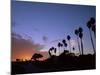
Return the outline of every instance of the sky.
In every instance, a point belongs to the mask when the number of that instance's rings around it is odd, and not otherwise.
[[[62,39],[66,39],[67,43],[67,35],[70,35],[71,37],[71,46],[73,46],[75,47],[75,51],[72,52],[77,53],[78,53],[78,49],[76,39],[76,35],[74,34],[74,30],[80,27],[84,28],[83,29],[83,39],[84,53],[93,53],[93,51],[91,43],[88,29],[86,25],[87,21],[92,17],[96,18],[96,11],[95,13],[96,7],[94,6],[78,5],[62,4],[48,3],[32,2],[14,1],[12,1],[11,14],[12,20],[11,24],[12,30],[11,36],[12,34],[12,60],[17,58],[28,59],[32,56],[33,53],[38,52],[45,53],[44,56],[45,57],[48,57],[47,52],[49,49],[49,48],[53,46],[57,48],[57,45],[59,41],[60,43]],[[95,37],[92,35],[94,42],[95,44]],[[67,50],[69,50],[69,47],[67,47]],[[46,56],[45,55],[46,53]]]

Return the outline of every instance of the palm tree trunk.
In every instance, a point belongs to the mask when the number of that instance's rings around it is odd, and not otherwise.
[[[82,56],[84,54],[83,51],[83,46],[82,37],[81,40],[81,44]]]
[[[69,44],[70,54],[71,52],[71,43],[69,39]]]
[[[81,54],[80,46],[79,43],[79,39],[77,35],[77,41],[79,50],[80,56]]]
[[[90,36],[93,49],[95,55],[95,49],[93,41],[92,36],[90,29],[89,30]]]
[[[63,46],[63,52],[65,50],[65,46]]]
[[[60,54],[60,47],[58,47],[59,51],[59,56]]]
[[[51,53],[49,49],[49,54],[51,58]]]
[[[96,39],[96,33],[94,31],[94,35]]]

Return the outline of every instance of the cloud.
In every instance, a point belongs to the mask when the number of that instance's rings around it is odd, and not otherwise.
[[[54,40],[49,43],[52,43],[62,41],[62,39],[56,39],[58,40]]]
[[[39,50],[43,49],[44,47],[45,46],[37,43],[34,43],[31,39],[25,38],[27,39],[24,38],[20,35],[16,33],[12,33],[11,36],[11,42],[12,46],[11,44],[12,48],[11,46],[12,50],[12,59],[21,58],[27,58],[25,57],[30,58],[31,56],[31,55]]]
[[[42,38],[44,42],[47,42],[48,41],[48,37],[47,36],[43,36]]]
[[[33,27],[33,29],[35,32],[39,32],[40,30],[37,28]]]

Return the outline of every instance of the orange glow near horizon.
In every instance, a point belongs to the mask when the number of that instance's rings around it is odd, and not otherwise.
[[[28,51],[21,52],[23,51],[18,52],[14,53],[16,52],[12,53],[12,59],[10,60],[15,61],[17,60],[15,59],[19,59],[24,61],[27,60],[31,60],[32,55],[35,53],[41,53],[39,54],[43,55],[43,57],[38,59],[41,61],[42,61],[48,58],[49,56],[47,52],[46,51],[44,52],[36,51],[36,50],[32,52],[26,52]]]

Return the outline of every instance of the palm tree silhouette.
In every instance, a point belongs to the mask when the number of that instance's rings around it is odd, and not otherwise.
[[[94,33],[94,36],[96,36],[96,30],[95,23],[95,19],[92,17],[90,18],[91,28]]]
[[[64,45],[67,49],[67,43],[66,43]]]
[[[64,50],[66,50],[67,44],[65,39],[63,39],[62,42],[64,46]]]
[[[63,44],[61,44],[61,47],[63,47]]]
[[[54,53],[55,48],[53,47],[51,48]]]
[[[83,32],[83,30],[80,26],[78,31],[80,32],[78,33],[81,33]]]
[[[57,49],[55,47],[54,50],[55,56],[56,54]]]
[[[71,38],[68,34],[67,39],[69,42],[69,47],[70,51],[69,51],[71,54],[71,44],[70,40]]]
[[[65,43],[65,47],[67,47],[67,43]]]
[[[73,47],[73,52],[75,49],[75,47]]]
[[[82,42],[83,34],[83,30],[80,26],[78,32],[79,30],[79,37],[81,41],[81,46],[82,56],[83,54],[83,40]]]
[[[60,55],[60,50],[61,44],[59,41],[58,46],[59,53]]]
[[[78,38],[79,32],[76,28],[75,33],[77,37],[77,41],[79,50],[80,55],[81,53],[79,41],[79,36]]]
[[[94,36],[96,37],[96,26],[94,24],[92,27],[92,31],[94,32]]]
[[[51,53],[52,49],[51,47],[48,52],[51,58],[52,54]]]
[[[50,49],[54,50],[56,48],[53,47]]]
[[[92,27],[91,24],[92,21],[88,21],[87,24],[88,30],[89,28],[90,37],[93,49],[95,55],[95,49],[92,37],[91,28]]]
[[[63,47],[63,46],[62,42],[61,45],[61,51]]]

